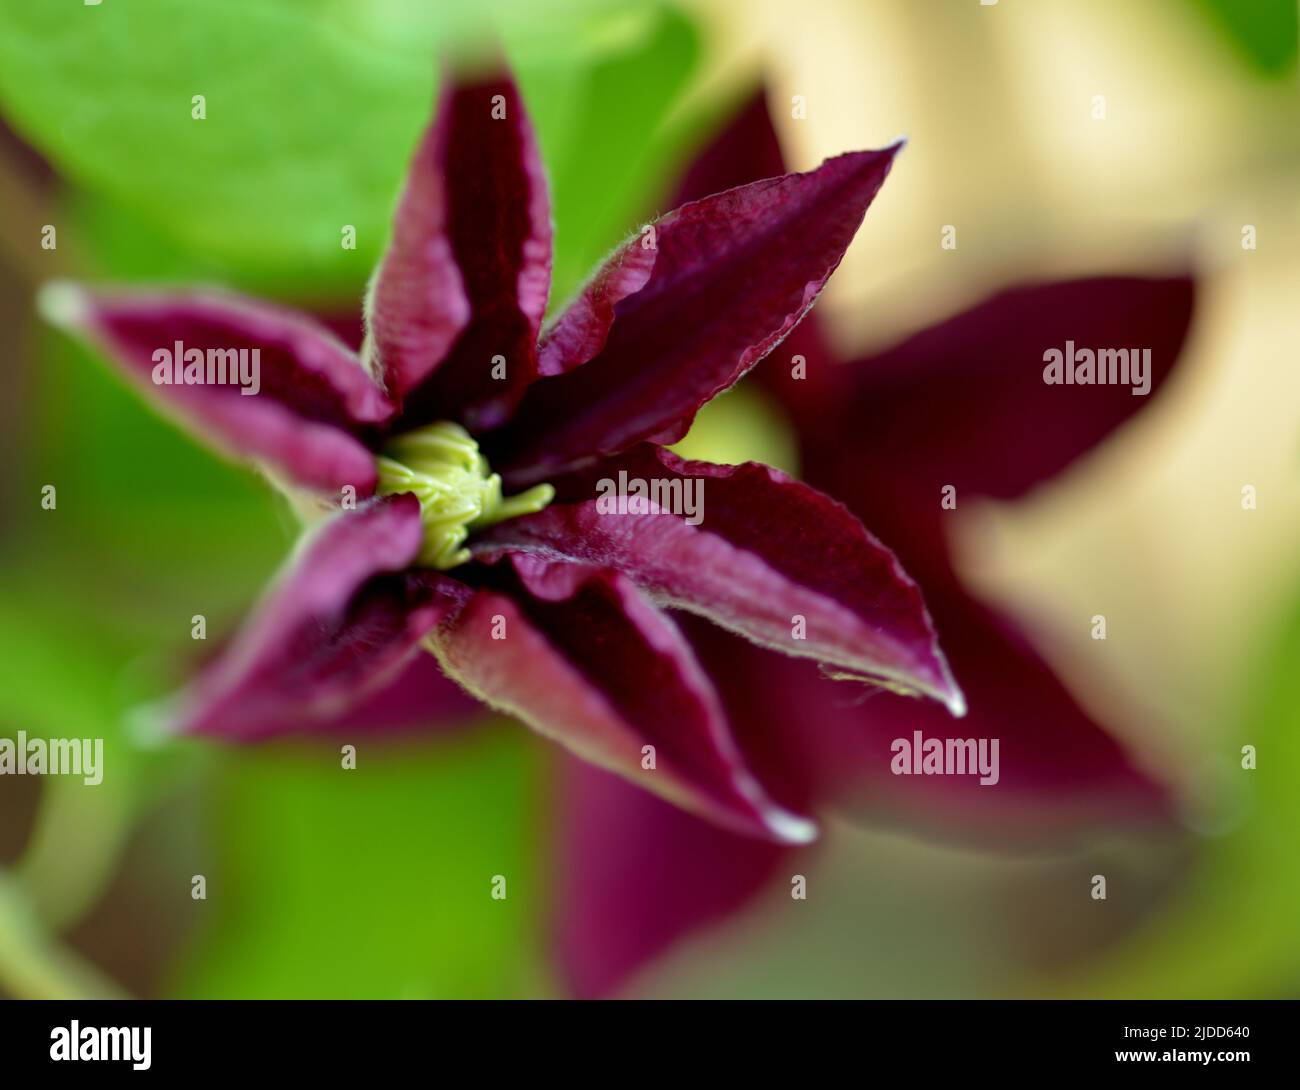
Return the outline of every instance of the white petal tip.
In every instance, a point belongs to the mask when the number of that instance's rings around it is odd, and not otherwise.
[[[789,844],[807,844],[816,840],[820,832],[816,823],[809,819],[775,806],[766,807],[763,815],[766,825],[781,842]]]
[[[958,689],[953,689],[945,702],[947,709],[954,718],[962,718],[967,714],[968,706],[963,693]]]
[[[38,313],[47,321],[62,328],[70,328],[83,324],[89,308],[86,292],[73,282],[66,280],[53,280],[45,283],[38,290],[35,301]]]
[[[168,700],[161,700],[133,707],[126,713],[125,726],[127,736],[139,749],[157,749],[176,737],[175,720],[172,714],[173,704]]]

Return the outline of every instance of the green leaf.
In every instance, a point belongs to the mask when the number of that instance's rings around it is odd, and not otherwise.
[[[1290,72],[1295,66],[1300,27],[1296,0],[1192,0],[1238,54],[1259,72],[1271,76]]]
[[[387,240],[390,215],[410,151],[427,123],[434,94],[436,57],[483,28],[465,13],[469,6],[398,0],[361,5],[304,3],[298,0],[119,0],[95,6],[0,0],[0,105],[9,121],[76,183],[148,222],[246,286],[299,294],[358,293]],[[557,183],[556,206],[573,239],[562,252],[562,268],[584,267],[629,227],[619,220],[634,204],[651,136],[680,89],[695,52],[690,25],[657,5],[575,2],[551,6],[496,0],[484,8],[517,68]],[[343,226],[356,227],[357,249],[341,248]],[[194,96],[202,95],[205,118],[195,120]]]
[[[678,133],[662,125],[666,106],[671,104],[697,62],[698,46],[689,22],[665,8],[656,19],[635,30],[640,47],[625,50],[591,65],[571,111],[566,140],[553,142],[550,158],[557,237],[552,306],[560,306],[583,283],[601,257],[641,225],[639,217],[650,195],[658,193],[677,166]]]
[[[0,95],[9,118],[71,178],[162,224],[190,247],[259,273],[293,262],[307,274],[363,277],[363,254],[340,249],[340,227],[353,223],[363,239],[381,234],[403,151],[421,122],[420,86],[427,102],[432,68],[420,72],[410,57],[387,57],[290,5],[235,0],[217,5],[177,0],[120,0],[92,7],[4,0],[0,36]],[[193,119],[193,97],[204,98],[205,120]]]
[[[1296,770],[1300,768],[1300,603],[1298,599],[1275,643],[1261,659],[1259,675],[1244,715],[1223,740],[1222,759],[1226,802],[1220,820],[1230,830],[1207,841],[1188,885],[1172,895],[1169,910],[1153,917],[1142,931],[1113,951],[1106,963],[1080,980],[1056,983],[1057,993],[1090,997],[1255,998],[1292,995],[1300,972],[1300,870],[1295,866],[1296,834],[1300,827],[1300,793],[1296,789]],[[1254,746],[1258,767],[1252,771],[1241,767],[1243,746]]]
[[[183,996],[261,998],[280,997],[417,998],[533,995],[542,991],[539,933],[548,911],[538,858],[538,748],[522,727],[505,724],[422,747],[382,746],[358,737],[356,769],[343,770],[338,745],[314,749],[242,750],[232,755],[222,772],[212,827],[220,846],[219,855],[194,861],[193,870],[207,877],[207,901],[185,900],[185,907],[210,921],[179,974],[174,991]],[[496,875],[505,876],[505,899],[491,897]]]
[[[736,465],[753,459],[798,477],[798,437],[779,405],[755,384],[742,383],[708,402],[698,414],[687,435],[670,448],[684,458]]]

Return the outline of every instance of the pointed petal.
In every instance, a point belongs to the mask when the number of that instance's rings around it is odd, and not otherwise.
[[[683,938],[738,911],[772,881],[783,863],[796,857],[794,848],[736,835],[696,817],[589,764],[565,758],[556,795],[559,812],[556,845],[558,872],[555,939],[560,967],[572,992],[582,998],[604,997],[619,990],[631,976]]]
[[[510,425],[489,441],[491,460],[513,486],[532,483],[602,455],[615,454],[643,440],[671,442],[684,434],[701,405],[732,384],[779,343],[809,309],[854,236],[898,149],[842,155],[805,174],[790,174],[741,187],[676,209],[619,249],[547,337],[543,352],[548,374],[530,387]]]
[[[374,359],[390,390],[405,398],[410,427],[435,418],[456,418],[473,430],[498,425],[537,374],[536,342],[549,291],[552,235],[547,187],[536,140],[517,87],[507,75],[477,80],[453,73],[445,80],[435,120],[416,152],[396,218],[392,245],[380,268],[368,306]],[[504,369],[504,378],[493,372],[498,362]]]
[[[420,550],[423,532],[415,496],[399,495],[369,502],[354,511],[339,511],[302,542],[298,555],[232,643],[173,704],[172,729],[247,740],[283,730],[300,729],[335,719],[394,679],[416,653],[422,637],[468,588],[430,572],[407,570]]]
[[[375,465],[365,442],[392,416],[393,407],[363,369],[356,355],[322,326],[307,316],[253,299],[212,291],[152,292],[94,290],[58,281],[42,289],[40,308],[51,321],[94,342],[154,400],[234,457],[251,457],[307,489],[334,494],[349,484],[365,497],[375,486]],[[188,355],[191,350],[204,352],[205,367],[235,359],[223,353],[246,350],[245,386],[231,380],[186,384],[173,383],[175,354]]]
[[[808,357],[807,380],[796,380],[774,358],[754,375],[780,399],[798,426],[800,476],[866,518],[937,603],[941,583],[954,583],[944,522],[955,514],[941,505],[947,486],[954,487],[958,508],[970,497],[1013,498],[1063,469],[1152,402],[1126,385],[1049,385],[1043,382],[1044,353],[1073,339],[1078,347],[1139,346],[1151,348],[1151,391],[1161,392],[1176,366],[1194,309],[1195,282],[1187,277],[1159,279],[1109,278],[1051,283],[1006,291],[877,355],[838,365],[826,350]]]
[[[822,807],[859,821],[993,850],[1058,848],[1094,835],[1099,828],[1163,822],[1170,802],[1160,785],[1077,706],[1025,643],[987,615],[963,640],[954,660],[977,678],[992,679],[986,663],[1001,662],[1002,683],[980,684],[970,717],[956,724],[936,706],[907,701],[887,693],[854,694],[819,676],[814,666],[751,645],[697,617],[680,616],[681,625],[718,689],[746,757],[783,802],[817,797]],[[785,876],[807,868],[806,853],[733,835],[705,824],[588,766],[568,761],[557,795],[557,856],[559,881],[555,936],[560,965],[573,992],[585,998],[618,993],[646,965],[698,930],[719,925]],[[893,739],[911,739],[917,728],[928,738],[999,738],[999,784],[981,787],[977,777],[893,775]],[[984,667],[964,652],[968,645]]]
[[[482,576],[492,582],[439,625],[430,643],[447,673],[484,701],[514,715],[582,757],[715,822],[748,835],[795,842],[807,841],[816,833],[813,824],[774,805],[742,763],[714,691],[672,621],[646,601],[622,575],[600,568],[511,556]],[[646,746],[653,747],[654,767],[645,768]]]
[[[483,535],[478,546],[485,556],[496,546],[611,567],[624,573],[660,603],[693,612],[760,644],[892,687],[933,696],[959,716],[964,704],[938,644],[919,589],[890,552],[836,501],[757,462],[733,467],[686,461],[666,450],[647,445],[560,484],[560,501],[537,514],[504,522]],[[651,513],[622,513],[597,497],[618,487],[621,476],[662,488],[677,484],[685,517],[655,508]]]
[[[777,656],[743,642],[695,618],[682,618],[682,626],[722,694],[748,759],[779,800],[795,803],[806,798],[860,821],[989,846],[1026,847],[1068,843],[1094,834],[1099,827],[1168,826],[1172,803],[1168,788],[1080,707],[1029,643],[1007,622],[972,602],[961,602],[938,617],[946,648],[970,700],[970,713],[958,722],[935,705],[904,700],[888,692],[859,692],[825,681],[806,663]],[[985,741],[987,757],[997,741],[997,783],[981,784],[979,775],[896,774],[897,742],[906,742],[909,756],[916,750],[915,732],[927,739]]]
[[[686,167],[667,206],[674,207],[765,178],[778,176],[789,171],[767,104],[766,92],[759,86],[742,99],[724,129],[700,149],[695,159]],[[820,397],[824,366],[840,362],[822,336],[815,308],[753,372],[756,379],[774,378],[769,385],[778,386],[775,375],[779,368],[785,381],[779,382],[780,396],[797,420],[812,419],[798,413],[804,404]],[[803,377],[796,382],[789,379],[794,362],[801,358],[804,362]]]
[[[620,303],[643,289],[652,276],[657,256],[655,251],[636,245],[628,245],[615,252],[549,330],[539,349],[539,368],[542,375],[559,375],[596,357],[605,346]]]
[[[642,290],[654,269],[656,251],[641,245],[626,245],[614,254],[548,331],[540,350],[540,370],[543,375],[557,375],[595,357],[603,347],[614,319],[614,308],[623,298]],[[744,104],[727,129],[701,151],[696,160],[689,166],[667,207],[676,208],[737,187],[788,173],[766,108],[764,95],[759,90]]]
[[[879,693],[857,707],[844,701],[819,716],[826,728],[799,741],[828,740],[823,751],[763,759],[749,751],[759,773],[782,798],[783,786],[770,767],[802,768],[803,791],[839,794],[872,820],[1011,838],[1048,837],[1086,823],[1165,816],[1168,791],[1079,705],[1016,626],[970,597],[950,564],[940,500],[943,485],[954,484],[959,498],[980,494],[1011,498],[1056,473],[1148,403],[1128,386],[1058,387],[1043,383],[1044,351],[1072,339],[1081,347],[1139,346],[1152,348],[1152,390],[1162,388],[1178,356],[1190,319],[1195,288],[1188,278],[1161,279],[1114,278],[1053,284],[1010,291],[875,356],[841,367],[825,356],[804,381],[792,381],[782,366],[760,370],[800,423],[802,475],[870,519],[925,588],[935,625],[971,708],[958,730],[933,711]],[[980,786],[977,779],[894,775],[888,771],[894,739],[911,740],[916,729],[926,737],[999,738],[1002,771],[999,785]],[[699,651],[715,672],[729,662],[748,676],[760,672],[806,707],[821,683],[798,664],[748,661],[732,646],[715,656]]]
[[[1014,498],[1083,455],[1151,401],[1134,389],[1158,392],[1174,369],[1190,328],[1196,284],[1187,276],[1163,278],[1112,277],[1050,283],[1007,290],[878,354],[844,366],[837,385],[828,386],[820,418],[807,420],[807,439],[835,443],[851,441],[853,473],[864,473],[869,490],[877,480],[888,491],[909,493],[931,507],[941,484],[954,484],[959,494]],[[1084,385],[1045,382],[1046,354],[1055,349],[1064,354],[1069,343],[1078,351],[1122,350],[1127,356],[1150,352],[1145,382]]]

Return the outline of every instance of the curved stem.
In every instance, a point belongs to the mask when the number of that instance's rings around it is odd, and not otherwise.
[[[123,991],[99,970],[50,937],[33,911],[21,884],[6,872],[0,870],[0,990],[15,998],[48,999],[125,998]]]

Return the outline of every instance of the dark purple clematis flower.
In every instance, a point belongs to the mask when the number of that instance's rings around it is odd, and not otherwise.
[[[782,804],[990,844],[1054,843],[1098,825],[1168,818],[1168,795],[1072,697],[1014,622],[972,596],[955,572],[945,539],[943,488],[953,485],[961,503],[982,496],[1011,500],[1057,473],[1151,401],[1125,386],[1049,386],[1043,382],[1043,352],[1068,340],[1094,347],[1143,347],[1152,350],[1151,392],[1163,387],[1180,354],[1193,313],[1194,282],[1179,276],[1100,278],[1014,288],[866,359],[839,361],[820,336],[814,318],[804,322],[750,377],[778,396],[797,429],[802,478],[843,500],[881,533],[921,584],[971,713],[959,722],[887,692],[856,700],[800,663],[682,617],[694,650],[715,680],[750,763]],[[554,935],[567,979],[579,995],[607,995],[662,950],[695,929],[722,919],[808,865],[807,851],[735,837],[575,762],[566,762],[556,835],[561,877]],[[761,94],[689,168],[677,194],[682,201],[783,171],[782,154]],[[930,738],[996,738],[1001,742],[998,785],[981,787],[977,777],[893,775],[891,743],[916,731]],[[500,533],[544,539],[557,516],[548,510]],[[806,359],[805,379],[793,378],[791,359]]]
[[[421,648],[470,693],[514,715],[586,760],[732,832],[776,842],[809,841],[814,822],[775,800],[748,764],[714,682],[669,608],[827,670],[929,698],[957,714],[964,708],[915,583],[854,515],[830,498],[765,466],[687,463],[661,447],[683,436],[701,405],[739,379],[796,327],[839,262],[899,149],[845,154],[808,173],[774,176],[683,204],[618,249],[556,321],[543,332],[552,257],[548,194],[535,140],[516,87],[507,77],[448,79],[434,121],[415,153],[388,248],[366,299],[367,338],[359,354],[308,315],[213,291],[128,292],[55,284],[42,294],[46,314],[96,343],[164,406],[225,450],[253,459],[326,515],[239,635],[174,703],[175,729],[238,739],[333,722],[416,676]],[[600,482],[633,480],[673,487],[703,481],[701,519],[688,519],[656,505],[624,513],[601,508]]]

